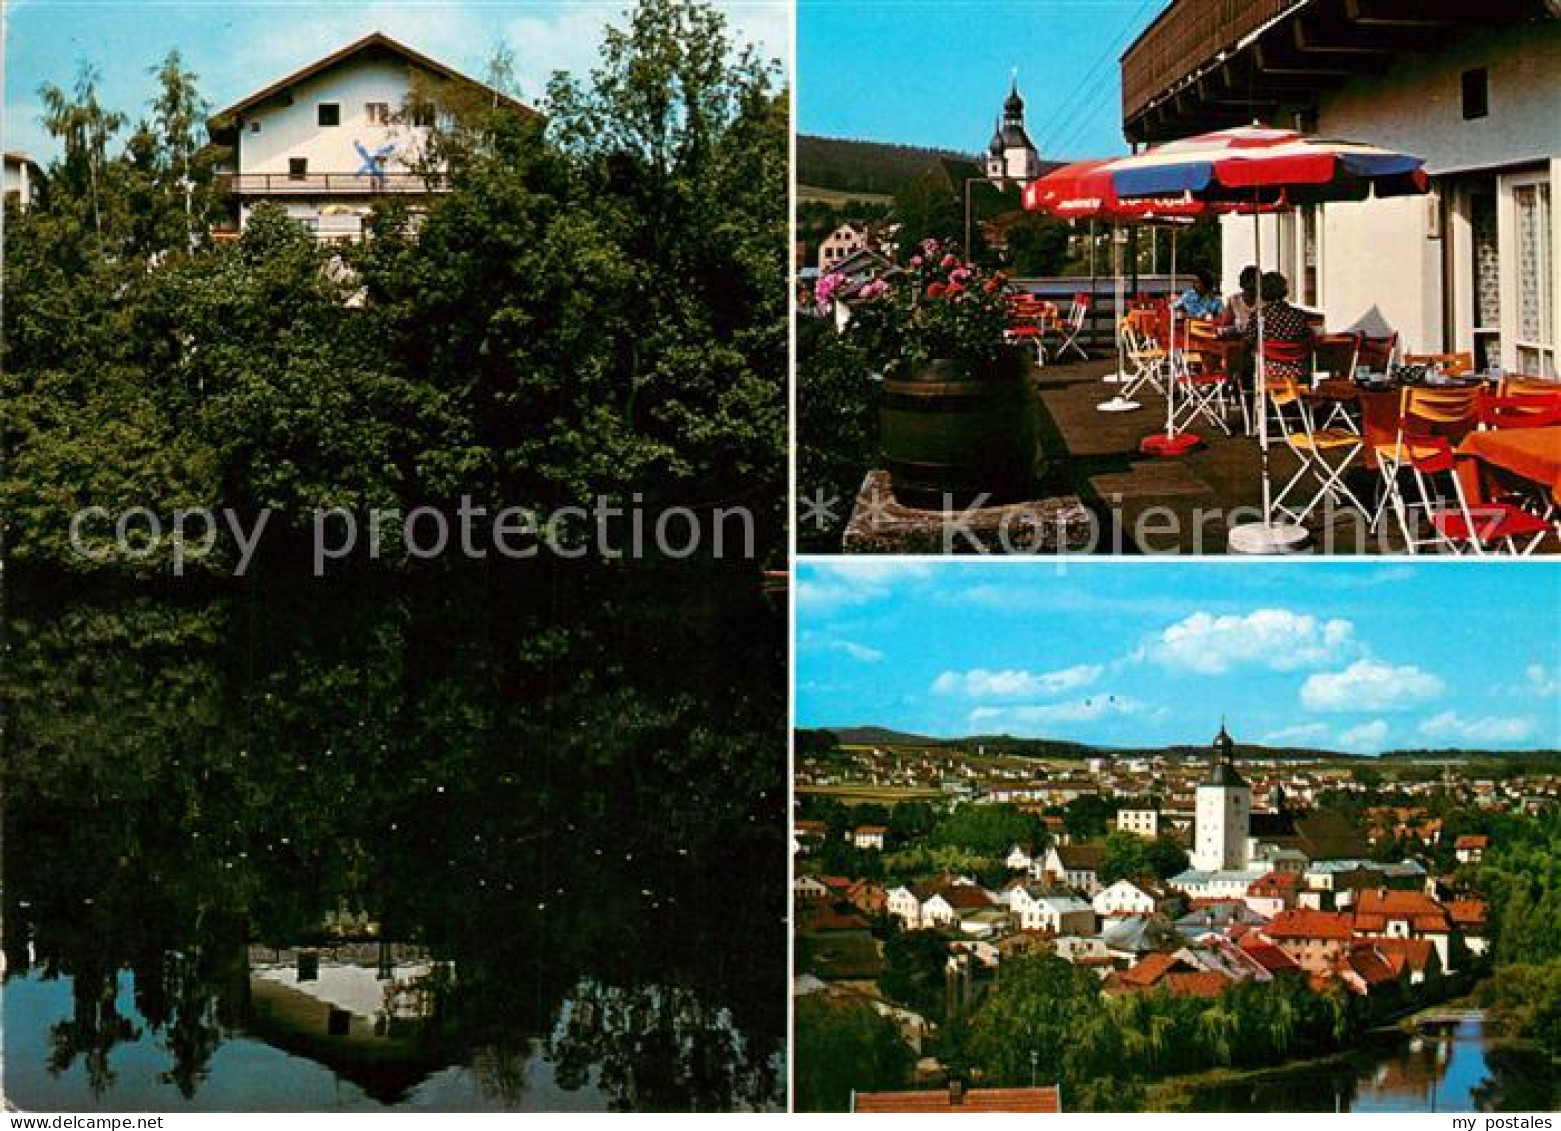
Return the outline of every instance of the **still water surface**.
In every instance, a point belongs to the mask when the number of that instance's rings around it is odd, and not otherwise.
[[[1496,1047],[1485,1022],[1471,1020],[1381,1048],[1364,1048],[1349,1062],[1299,1070],[1277,1077],[1195,1090],[1191,1106],[1194,1110],[1213,1111],[1449,1113],[1495,1110],[1544,1110],[1549,1099],[1534,1104],[1525,1095],[1525,1078],[1543,1088],[1545,1065],[1536,1083],[1522,1056]]]
[[[783,1102],[785,997],[785,614],[746,571],[556,571],[439,578],[438,583],[342,583],[286,588],[260,582],[234,595],[94,596],[12,577],[4,646],[4,1087],[9,1104],[31,1110],[770,1109]]]

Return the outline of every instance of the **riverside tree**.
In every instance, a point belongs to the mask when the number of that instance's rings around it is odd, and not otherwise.
[[[280,214],[255,213],[242,240],[213,245],[212,154],[195,143],[204,100],[176,52],[156,67],[160,90],[128,139],[126,116],[101,105],[94,72],[85,68],[72,89],[45,87],[46,123],[63,146],[39,207],[7,216],[3,392],[9,405],[0,493],[12,558],[70,570],[157,571],[160,558],[86,562],[68,548],[69,515],[82,506],[275,510],[285,533],[299,534],[306,513],[322,507],[450,507],[462,497],[538,509],[591,505],[598,495],[655,508],[748,508],[756,515],[758,554],[779,546],[785,478],[787,98],[774,69],[734,43],[720,14],[707,5],[651,0],[607,34],[600,66],[588,80],[556,78],[538,117],[493,112],[467,118],[446,136],[451,186],[417,223],[400,208],[383,209],[365,246],[322,250]]]

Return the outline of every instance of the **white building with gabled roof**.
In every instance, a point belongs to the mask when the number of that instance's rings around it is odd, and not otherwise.
[[[428,143],[440,95],[456,88],[525,115],[538,116],[535,110],[377,31],[273,82],[214,115],[207,124],[213,142],[231,149],[231,160],[218,176],[233,201],[233,225],[225,234],[236,235],[259,202],[274,201],[323,240],[359,240],[376,201],[390,194],[406,198],[414,205],[449,189],[442,170],[428,167]]]

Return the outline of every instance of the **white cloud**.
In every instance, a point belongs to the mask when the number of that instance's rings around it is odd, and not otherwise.
[[[1436,698],[1443,693],[1445,686],[1440,678],[1412,665],[1396,666],[1373,659],[1360,659],[1342,671],[1314,673],[1305,680],[1300,691],[1301,704],[1311,710],[1360,712],[1405,710]]]
[[[829,641],[824,647],[828,650],[843,654],[855,660],[865,663],[879,663],[885,658],[885,654],[880,650],[846,640]]]
[[[1386,741],[1389,727],[1385,721],[1378,719],[1343,730],[1339,736],[1339,743],[1349,750],[1368,753],[1379,753]]]
[[[1533,722],[1525,718],[1491,716],[1467,718],[1449,709],[1423,721],[1418,729],[1422,734],[1434,740],[1476,744],[1503,744],[1520,742],[1528,738],[1534,728]]]
[[[1103,675],[1104,668],[1098,665],[1082,664],[1049,672],[1034,672],[1014,669],[997,671],[978,668],[962,672],[946,671],[933,682],[932,691],[942,694],[956,694],[979,699],[1006,699],[1056,695],[1091,685]]]
[[[1313,742],[1325,739],[1328,734],[1328,726],[1322,723],[1307,723],[1294,725],[1278,729],[1262,736],[1258,741],[1263,745],[1280,746],[1292,744]]]
[[[1314,667],[1343,659],[1355,647],[1352,622],[1340,619],[1323,619],[1281,608],[1258,609],[1243,615],[1216,615],[1200,610],[1165,629],[1146,643],[1138,655],[1166,668],[1211,675],[1222,674],[1234,668],[1253,665],[1280,671]]]
[[[1561,695],[1561,674],[1547,669],[1545,665],[1534,663],[1525,668],[1525,690],[1543,697],[1553,697]]]
[[[925,563],[897,561],[892,559],[855,559],[848,561],[810,563],[801,569],[795,591],[798,607],[815,616],[884,599],[902,587],[930,578],[932,569]]]
[[[1145,704],[1131,698],[1105,694],[1088,698],[1052,704],[1033,704],[974,708],[968,715],[969,725],[975,729],[1007,730],[1020,732],[1067,724],[1098,721],[1109,718],[1138,714],[1145,710]]]

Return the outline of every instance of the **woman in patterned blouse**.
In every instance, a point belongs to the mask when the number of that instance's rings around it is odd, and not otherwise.
[[[1310,347],[1313,332],[1303,312],[1287,302],[1288,282],[1280,272],[1263,273],[1260,284],[1261,313],[1264,340],[1270,342],[1292,342]],[[1306,378],[1306,364],[1268,360],[1265,368],[1267,373],[1300,381]],[[1258,318],[1249,320],[1246,336],[1253,349],[1257,348]]]

